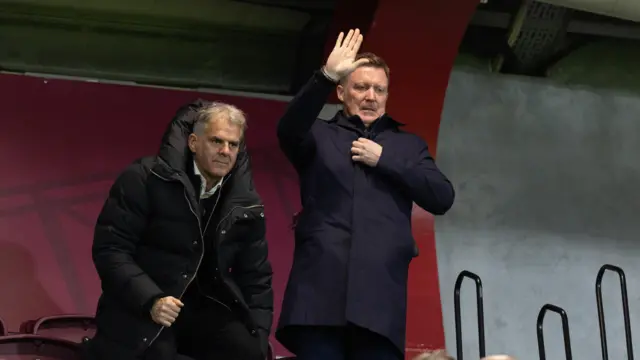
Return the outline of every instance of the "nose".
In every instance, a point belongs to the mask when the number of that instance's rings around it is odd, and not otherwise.
[[[374,89],[370,87],[366,92],[365,95],[365,99],[370,100],[374,100],[375,98],[375,93]]]
[[[227,155],[227,156],[230,155],[231,151],[230,147],[228,143],[225,143],[220,147],[219,152],[220,154]]]

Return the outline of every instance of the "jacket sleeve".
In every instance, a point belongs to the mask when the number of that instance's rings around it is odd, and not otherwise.
[[[132,164],[117,178],[110,191],[108,197],[99,215],[95,229],[92,250],[93,260],[105,292],[120,299],[123,304],[134,311],[144,310],[153,299],[162,296],[162,291],[155,283],[136,263],[134,259],[137,246],[147,224],[148,206],[145,171],[140,164]]]
[[[384,146],[377,167],[396,181],[407,190],[414,202],[423,209],[435,215],[443,215],[452,207],[456,193],[451,183],[438,168],[428,150],[427,144],[415,135],[415,145],[410,147],[418,151],[407,151],[396,149],[390,146]]]
[[[290,161],[295,165],[302,164],[308,154],[313,148],[312,139],[310,133],[313,125],[316,121],[326,102],[329,95],[335,88],[335,84],[325,76],[321,70],[318,70],[302,88],[290,102],[284,114],[280,119],[277,125],[277,135],[281,149]]]
[[[239,287],[245,301],[249,308],[253,320],[258,327],[258,330],[263,341],[263,350],[266,351],[268,337],[270,333],[273,321],[274,299],[272,284],[272,267],[268,257],[268,247],[266,239],[266,227],[263,221],[260,226],[254,233],[255,237],[244,244],[236,259],[232,272],[234,278]]]

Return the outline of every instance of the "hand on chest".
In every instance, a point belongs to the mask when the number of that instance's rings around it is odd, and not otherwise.
[[[330,172],[343,175],[352,174],[355,169],[371,169],[376,167],[385,147],[394,145],[390,134],[382,133],[368,138],[359,133],[350,131],[340,131],[327,137],[318,143],[318,159]]]
[[[371,167],[375,167],[377,165],[379,160],[382,153],[383,147],[378,143],[372,140],[368,139],[364,137],[360,137],[352,142],[350,150],[351,154],[351,158],[354,162],[366,165]]]

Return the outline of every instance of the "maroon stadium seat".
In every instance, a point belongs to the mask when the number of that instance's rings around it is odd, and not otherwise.
[[[268,353],[267,360],[275,360],[276,358],[273,348],[271,343],[269,343]],[[294,356],[290,357],[283,357],[277,359],[279,360],[294,360],[297,358]]]
[[[0,359],[5,360],[32,360],[36,359],[41,360],[81,360],[81,356],[80,345],[76,343],[62,339],[51,338],[42,336],[26,334],[14,335],[0,337]]]
[[[1,317],[0,319],[0,336],[6,336],[8,334],[8,330],[6,325],[2,319]]]
[[[96,327],[94,317],[90,315],[85,315],[70,314],[66,315],[60,315],[43,317],[38,319],[25,322],[21,327],[21,331],[27,334],[54,339],[58,339],[75,343],[80,343],[91,338],[95,333]],[[272,344],[269,345],[267,360],[275,360]],[[183,359],[190,359],[187,356]]]
[[[43,317],[39,319],[29,321],[23,324],[21,331],[24,333],[68,340],[76,343],[80,343],[94,336],[96,329],[94,317],[90,315],[69,314],[67,315],[60,315]]]

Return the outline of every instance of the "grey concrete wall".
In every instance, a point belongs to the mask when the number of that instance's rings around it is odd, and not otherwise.
[[[621,89],[640,94],[640,70],[637,65],[640,60],[640,42],[635,40],[627,40],[602,37],[589,43],[572,52],[551,66],[547,71],[546,78],[557,84],[588,86],[611,89]],[[461,52],[456,59],[456,67],[470,69],[478,72],[491,72],[490,58],[480,58],[468,53]]]
[[[574,359],[601,359],[594,284],[598,268],[605,263],[619,265],[626,270],[633,328],[640,331],[640,118],[640,97],[596,89],[566,88],[533,79],[454,71],[446,98],[438,150],[438,163],[454,183],[457,190],[457,201],[450,213],[436,221],[436,239],[447,346],[453,352],[455,348],[453,291],[456,274],[465,269],[478,273],[484,281],[486,337],[488,353],[510,353],[522,360],[538,359],[536,335],[536,317],[543,303],[551,303],[565,308],[569,316]],[[626,359],[619,284],[616,275],[607,274],[604,281],[604,299],[608,323],[610,359]],[[472,282],[465,281],[462,294],[465,359],[477,359],[475,295]],[[545,326],[547,359],[560,360],[564,357],[559,317],[549,312]],[[636,353],[640,351],[640,333],[636,337]]]

